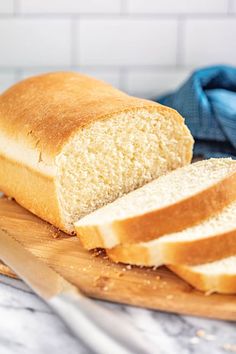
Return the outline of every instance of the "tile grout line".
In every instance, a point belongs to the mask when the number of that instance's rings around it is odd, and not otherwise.
[[[123,15],[128,13],[127,8],[127,0],[120,0],[120,14]]]
[[[19,0],[14,0],[13,3],[13,16],[15,17],[19,15],[20,13],[20,4]]]
[[[157,70],[165,71],[174,70],[177,68],[186,69],[190,69],[194,68],[194,65],[183,65],[181,64],[177,66],[176,64],[170,65],[164,65],[159,64],[155,65],[134,65],[136,64],[124,66],[125,65],[116,65],[118,66],[110,65],[82,65],[78,63],[76,63],[72,65],[53,65],[31,66],[18,66],[20,67],[14,66],[0,66],[0,73],[6,71],[18,70],[25,71],[30,71],[49,70],[54,68],[59,70],[64,68],[65,69],[69,67],[80,68],[97,71],[111,71],[118,70],[116,71],[122,70],[124,69],[128,71],[130,70],[137,71],[141,70],[143,71],[152,72],[153,70]]]
[[[233,0],[228,0],[228,5],[227,3],[228,7],[227,5],[227,11],[228,15],[234,14],[233,13]]]
[[[21,12],[19,4],[19,0],[14,0],[14,14],[4,14],[0,13],[0,18],[11,18],[17,15],[18,18],[22,18],[29,19],[27,18],[38,19],[43,19],[59,20],[66,19],[68,20],[73,18],[76,19],[80,18],[87,19],[98,19],[102,20],[109,19],[115,19],[146,20],[156,19],[163,20],[176,20],[183,15],[189,19],[210,19],[208,20],[234,18],[236,17],[236,13],[231,12],[227,13],[202,13],[204,14],[196,13],[188,13],[184,14],[178,13],[143,13],[143,14],[123,12],[121,13],[58,13],[27,13]],[[231,5],[228,7],[231,8]]]

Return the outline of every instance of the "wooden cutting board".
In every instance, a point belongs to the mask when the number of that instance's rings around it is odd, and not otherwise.
[[[229,320],[236,320],[236,296],[213,294],[208,296],[196,290],[164,267],[155,270],[147,268],[132,267],[111,263],[103,253],[85,251],[76,237],[70,237],[32,214],[13,201],[3,197],[0,201],[0,228],[13,235],[28,250],[48,264],[69,281],[76,285],[89,296],[100,299],[165,311],[186,314]],[[0,267],[0,273],[14,277],[16,275],[1,262]]]

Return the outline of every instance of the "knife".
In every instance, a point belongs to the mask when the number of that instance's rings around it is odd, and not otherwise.
[[[151,353],[151,348],[148,349],[148,344],[138,331],[129,323],[124,321],[109,310],[101,306],[91,299],[85,296],[78,288],[74,286],[61,276],[55,271],[24,248],[23,245],[5,230],[0,230],[0,259],[7,265],[45,301],[63,321],[74,335],[81,340],[95,353],[100,354],[105,354],[109,353],[116,354],[146,354]]]

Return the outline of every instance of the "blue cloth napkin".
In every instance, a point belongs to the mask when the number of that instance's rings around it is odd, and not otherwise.
[[[236,68],[228,66],[212,66],[195,71],[185,83],[178,89],[174,92],[157,98],[156,101],[173,108],[177,110],[184,118],[195,139],[194,155],[201,155],[206,158],[211,157],[226,157],[231,156],[236,158]]]

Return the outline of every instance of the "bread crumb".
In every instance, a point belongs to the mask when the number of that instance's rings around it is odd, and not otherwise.
[[[205,296],[209,296],[213,294],[215,291],[216,290],[212,289],[207,291],[204,293]]]
[[[209,334],[205,336],[205,339],[208,341],[212,341],[216,339],[217,338],[213,335]]]
[[[92,250],[92,252],[93,256],[97,257],[103,255],[104,253],[104,251],[100,249],[96,249]]]
[[[60,233],[62,232],[58,229],[53,227],[54,228],[50,227],[49,226],[49,230],[48,230],[51,238],[52,237],[54,239],[56,239],[60,237],[60,236],[64,236]]]
[[[231,344],[227,343],[223,345],[223,349],[230,352],[236,352],[236,344]]]
[[[131,265],[127,265],[126,268],[126,269],[131,270],[132,268],[132,266]]]
[[[6,200],[13,201],[14,199],[14,198],[9,196],[5,197],[8,199]]]
[[[212,341],[216,339],[215,335],[210,334],[206,334],[206,333],[203,329],[199,329],[196,333],[197,336],[203,338],[207,341]]]
[[[123,277],[125,275],[122,273],[118,273],[118,277]]]
[[[190,338],[189,342],[192,344],[198,344],[199,342],[199,338],[197,337],[194,337]]]
[[[204,330],[203,329],[199,329],[196,333],[197,336],[200,337],[205,337],[206,334]]]
[[[166,299],[170,300],[174,298],[174,296],[170,294],[166,296]]]

